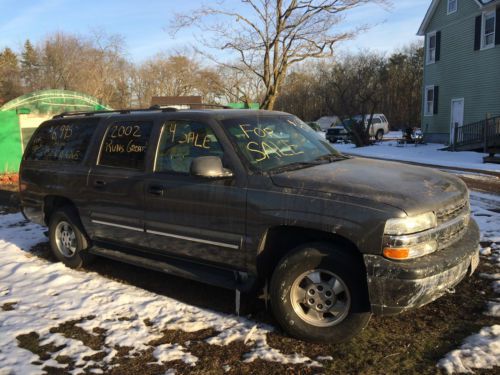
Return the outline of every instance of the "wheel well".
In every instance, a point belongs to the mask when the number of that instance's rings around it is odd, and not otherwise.
[[[61,207],[68,206],[72,207],[76,210],[75,204],[69,199],[64,197],[58,196],[47,196],[44,200],[44,219],[46,224],[48,224],[51,216],[54,211]]]
[[[341,245],[341,248],[355,258],[358,263],[361,272],[366,276],[366,269],[362,255],[356,245],[344,237],[337,234],[307,228],[287,226],[278,226],[268,230],[262,241],[257,258],[257,270],[262,280],[269,279],[281,259],[292,250],[298,246],[308,243],[323,242]],[[364,276],[366,297],[367,305],[369,302],[367,279]],[[369,308],[369,304],[365,307]]]

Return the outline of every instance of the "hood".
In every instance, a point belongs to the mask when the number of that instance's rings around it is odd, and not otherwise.
[[[458,201],[467,196],[467,188],[463,182],[456,177],[433,169],[397,163],[361,158],[351,158],[346,160],[278,174],[271,177],[274,184],[278,186],[306,191],[314,191],[369,200],[389,205],[405,211],[408,215],[412,215],[440,208]]]

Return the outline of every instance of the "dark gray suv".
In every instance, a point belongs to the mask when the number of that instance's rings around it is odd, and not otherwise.
[[[55,255],[68,266],[78,269],[97,255],[240,291],[265,289],[277,321],[290,334],[301,339],[324,342],[339,342],[349,339],[365,327],[372,313],[383,315],[397,314],[433,301],[473,272],[478,262],[479,229],[470,215],[468,190],[458,178],[431,169],[349,157],[340,154],[299,119],[287,113],[243,110],[176,110],[168,109],[64,114],[42,124],[33,135],[23,158],[20,175],[21,199],[24,213],[29,220],[49,227],[50,242]]]

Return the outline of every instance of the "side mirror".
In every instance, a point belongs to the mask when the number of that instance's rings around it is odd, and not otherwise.
[[[202,156],[196,158],[192,160],[190,168],[190,174],[195,176],[207,178],[229,178],[233,176],[233,172],[223,167],[222,162],[220,158],[215,156]]]

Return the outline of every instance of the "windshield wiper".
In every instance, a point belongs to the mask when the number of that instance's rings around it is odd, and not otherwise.
[[[296,162],[281,166],[272,169],[267,172],[274,174],[281,173],[287,171],[300,169],[320,165],[321,163],[313,161],[314,162]]]
[[[314,162],[323,162],[325,161],[329,163],[345,160],[349,158],[348,156],[340,154],[339,155],[327,154],[314,159]]]

